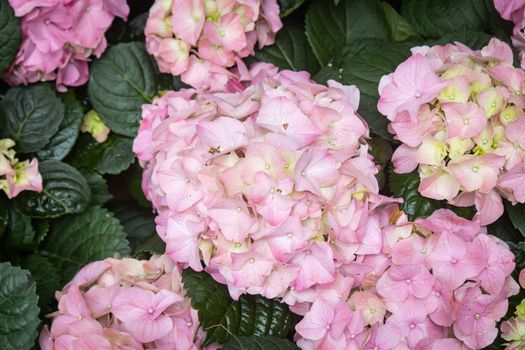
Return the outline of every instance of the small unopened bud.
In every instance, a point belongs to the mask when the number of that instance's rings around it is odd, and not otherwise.
[[[85,114],[80,130],[85,133],[90,133],[97,142],[102,143],[106,141],[111,130],[108,128],[95,110],[91,110]]]

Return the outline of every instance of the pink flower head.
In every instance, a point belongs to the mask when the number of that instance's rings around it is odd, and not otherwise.
[[[203,331],[198,328],[197,312],[191,308],[189,300],[186,296],[182,285],[180,269],[165,256],[154,255],[147,261],[128,259],[117,260],[110,258],[92,263],[81,269],[73,279],[61,292],[56,292],[59,308],[58,312],[51,314],[53,318],[50,329],[44,328],[40,337],[40,346],[44,349],[140,349],[178,348],[179,344],[185,344],[185,349],[196,349],[201,347]],[[133,276],[133,283],[129,280],[129,276]]]
[[[302,300],[313,304],[307,311],[301,310],[305,317],[297,326],[296,340],[301,349],[416,349],[420,350],[449,349],[481,349],[492,342],[497,333],[496,324],[507,311],[508,297],[517,293],[517,286],[510,276],[514,266],[512,254],[505,243],[490,235],[477,222],[461,218],[449,210],[439,210],[427,218],[409,224],[394,205],[377,214],[383,226],[384,242],[382,252],[389,255],[370,255],[361,257],[336,269],[336,282],[316,287],[322,293],[316,298],[310,295]],[[347,308],[340,301],[345,299],[353,312],[343,332],[346,337],[338,337],[339,332],[332,334],[330,330],[338,319],[336,313]],[[344,276],[352,276],[352,288],[346,286]],[[327,293],[326,288],[333,288],[333,292]]]
[[[242,81],[233,79],[226,90],[219,92],[197,92],[192,89],[168,92],[143,108],[143,120],[133,146],[144,169],[143,189],[159,214],[157,219],[159,235],[167,245],[166,254],[181,266],[209,272],[216,280],[227,285],[233,298],[245,293],[284,299],[288,304],[306,307],[319,295],[324,295],[331,303],[336,301],[335,285],[344,295],[354,284],[354,275],[340,275],[337,270],[342,264],[374,265],[374,259],[386,263],[380,254],[383,241],[379,213],[392,200],[381,197],[375,176],[378,170],[370,156],[364,141],[368,134],[368,127],[357,114],[358,90],[331,81],[327,87],[313,82],[305,72],[279,71],[271,65],[257,64],[243,73]],[[217,13],[227,12],[237,2],[229,1],[216,8]],[[367,315],[367,323],[375,318]],[[358,276],[357,286],[364,276]]]
[[[423,196],[439,200],[446,200],[451,204],[461,206],[475,205],[478,212],[476,218],[484,225],[491,224],[503,214],[501,196],[515,203],[525,201],[525,193],[518,184],[521,177],[522,164],[525,159],[525,140],[523,136],[525,128],[525,97],[523,89],[525,78],[523,69],[512,67],[512,52],[507,44],[493,38],[487,46],[477,51],[472,50],[460,43],[414,49],[412,56],[398,66],[395,72],[383,77],[380,84],[378,108],[391,122],[389,128],[402,143],[394,153],[392,160],[397,173],[407,173],[417,169],[421,179],[419,191]],[[502,0],[499,5],[506,15],[513,16],[519,13],[523,20],[523,6],[504,5]]]
[[[68,86],[79,86],[85,84],[88,78],[88,62],[93,54],[98,57],[105,51],[107,44],[104,35],[111,25],[115,16],[127,19],[129,8],[125,0],[90,0],[56,1],[47,0],[37,1],[8,0],[15,11],[16,16],[21,18],[21,24],[23,40],[19,51],[10,69],[6,72],[4,79],[11,85],[26,84],[41,81],[55,80],[58,91],[66,91]]]
[[[276,32],[283,26],[279,16],[279,7],[276,0],[256,0],[252,1],[230,0],[226,1],[210,0],[156,0],[150,10],[145,29],[147,50],[157,61],[160,71],[181,77],[183,82],[201,90],[222,90],[227,86],[231,73],[225,69],[235,65],[238,60],[254,53],[254,47],[258,43],[259,48],[273,44]]]

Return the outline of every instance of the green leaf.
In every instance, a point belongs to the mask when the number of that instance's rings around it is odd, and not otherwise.
[[[16,17],[7,0],[0,0],[0,75],[9,68],[19,49],[21,41],[21,34],[18,17]]]
[[[9,213],[9,209],[8,211],[9,206],[9,202],[5,196],[1,193],[0,194],[0,239],[4,233],[8,223]]]
[[[50,139],[58,130],[61,123],[64,118],[64,106],[63,104],[49,85],[36,85],[28,88],[15,87],[8,91],[1,103],[4,113],[4,127],[3,136],[13,139],[16,143],[16,150],[23,153],[38,151],[48,143]]]
[[[310,6],[306,15],[306,34],[314,53],[322,65],[327,65],[333,60],[334,56],[341,47],[357,39],[366,39],[370,38],[383,39],[388,39],[389,33],[382,9],[377,0],[349,0],[341,1],[337,6],[324,0],[315,0]]]
[[[50,220],[48,219],[32,219],[32,224],[36,231],[35,242],[37,246],[44,241],[44,240],[49,232],[50,226]]]
[[[272,63],[282,69],[298,71],[304,70],[313,73],[317,72],[319,65],[314,54],[311,49],[304,33],[304,26],[300,23],[296,21],[285,21],[285,25],[277,34],[275,44],[266,47],[256,52],[255,57],[258,61]]]
[[[131,43],[123,43],[113,46],[105,53],[101,59],[95,61],[90,68],[90,77],[88,89],[90,101],[95,109],[113,132],[132,137],[136,135],[141,115],[141,106],[145,103],[151,103],[154,97],[159,91],[157,71],[152,59],[148,54],[143,43],[135,42]]]
[[[62,285],[60,278],[60,273],[56,268],[49,260],[49,259],[41,255],[28,255],[22,261],[21,266],[30,272],[33,280],[36,281],[36,290],[39,297],[39,301],[38,304],[45,314],[52,311],[49,305],[50,305],[54,298],[55,291],[60,290]]]
[[[7,250],[22,251],[29,251],[36,246],[35,240],[36,234],[35,230],[32,225],[31,218],[20,213],[12,207],[9,210],[9,218],[6,233],[2,241],[2,247]]]
[[[5,350],[13,350],[30,349],[37,336],[37,328],[40,323],[38,317],[39,313],[38,302],[38,298],[35,292],[36,289],[35,284],[31,279],[28,272],[17,267],[13,267],[10,263],[0,263],[0,349]]]
[[[233,335],[228,343],[224,344],[222,348],[224,350],[294,350],[299,349],[295,344],[286,339],[264,336],[256,336],[242,337]]]
[[[394,71],[398,65],[411,55],[410,48],[414,45],[411,43],[399,43],[387,42],[367,39],[369,40],[361,40],[343,47],[338,61],[333,63],[332,67],[323,69],[316,77],[317,81],[324,82],[328,79],[334,79],[348,85],[357,85],[360,91],[360,102],[358,112],[367,122],[372,131],[386,139],[390,140],[393,139],[387,129],[388,119],[377,111],[377,103],[379,98],[378,85],[381,77]]]
[[[119,254],[123,256],[130,254],[129,245],[122,227],[117,219],[105,209],[95,206],[88,209],[82,214],[74,216],[67,216],[53,222],[44,253],[61,273],[63,283],[68,282],[80,268],[90,262],[107,258]]]
[[[491,38],[489,34],[482,32],[474,31],[470,30],[463,26],[462,28],[454,32],[446,34],[442,37],[429,43],[431,45],[444,45],[458,41],[468,46],[473,49],[480,49],[487,45]]]
[[[40,218],[51,218],[60,216],[66,214],[79,213],[84,211],[87,207],[91,199],[91,191],[86,180],[78,170],[68,164],[55,160],[47,160],[39,164],[39,170],[43,179],[43,189],[40,193],[29,191],[25,191],[16,197],[14,201],[16,208],[22,213],[29,216]]]
[[[418,190],[420,179],[417,171],[406,174],[397,174],[390,170],[389,182],[390,190],[395,197],[403,198],[404,201],[402,205],[402,209],[408,216],[409,220],[414,220],[419,217],[426,217],[436,210],[442,207],[442,204],[438,201],[421,196]]]
[[[126,174],[127,184],[127,188],[129,189],[130,193],[140,206],[147,208],[151,210],[152,206],[151,202],[146,198],[142,189],[142,174],[143,170],[137,162],[129,168]]]
[[[113,198],[113,197],[109,191],[108,186],[105,179],[97,172],[83,169],[82,173],[90,187],[92,196],[91,197],[90,205],[101,205]]]
[[[83,135],[78,141],[72,156],[72,163],[79,168],[83,167],[91,170],[95,170],[102,174],[118,174],[125,170],[134,162],[135,156],[132,150],[133,140],[127,137],[120,136],[115,134],[111,134],[104,143],[97,142],[94,138],[89,135]]]
[[[455,0],[403,0],[401,8],[401,13],[406,20],[422,35],[429,38],[439,38],[447,33],[451,33],[459,30],[463,27],[476,31],[483,31],[489,27],[489,12],[483,0],[465,0],[461,1]]]
[[[519,204],[513,205],[509,202],[505,201],[505,209],[508,214],[513,226],[520,232],[523,237],[525,237],[525,204]]]
[[[297,317],[289,311],[288,306],[276,300],[271,300],[252,295],[242,295],[237,302],[230,297],[227,287],[213,280],[211,276],[203,272],[196,272],[187,268],[183,273],[183,279],[184,285],[191,299],[192,307],[198,310],[199,318],[206,333],[205,345],[217,342],[221,344],[228,342],[232,335],[248,336],[253,335],[285,338],[295,325]]]
[[[387,2],[383,1],[381,4],[389,30],[390,38],[395,41],[402,41],[406,40],[410,38],[420,39],[419,35],[407,21]]]
[[[289,15],[302,5],[305,1],[306,0],[278,0],[280,12],[280,17],[285,17]],[[284,25],[282,29],[287,28]]]
[[[155,254],[164,254],[166,249],[166,245],[161,239],[158,235],[152,235],[134,247],[134,254],[146,253]]]
[[[130,201],[117,201],[110,203],[109,208],[120,222],[123,226],[132,250],[133,252],[137,246],[152,236],[157,236],[154,218],[152,211],[132,205]]]
[[[69,91],[68,93],[59,95],[65,107],[65,111],[64,118],[61,123],[58,131],[44,148],[37,152],[39,160],[52,159],[61,160],[66,157],[73,147],[77,139],[84,114],[84,110],[82,105],[75,95],[73,91]]]

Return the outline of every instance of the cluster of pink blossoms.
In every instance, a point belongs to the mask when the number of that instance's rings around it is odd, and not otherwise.
[[[512,66],[512,51],[508,45],[493,38],[488,45],[479,51],[474,51],[459,43],[440,46],[414,48],[412,56],[398,66],[394,72],[382,78],[379,87],[380,97],[377,108],[391,121],[389,128],[403,144],[396,150],[392,159],[397,173],[406,173],[418,168],[421,181],[419,190],[424,196],[448,202],[458,206],[476,206],[478,212],[477,217],[483,225],[494,222],[503,212],[502,196],[513,203],[525,201],[525,106],[525,71]]]
[[[21,192],[25,190],[41,192],[42,190],[42,178],[38,169],[38,159],[34,158],[30,161],[28,160],[20,162],[16,157],[16,152],[12,149],[15,145],[14,141],[10,139],[0,139],[0,190],[3,190],[6,194],[8,198],[14,198]]]
[[[512,42],[515,47],[520,50],[521,67],[525,68],[525,0],[494,0],[494,4],[496,9],[502,18],[513,22],[514,24],[512,39]]]
[[[177,262],[198,271],[203,270],[202,261],[215,280],[227,285],[234,299],[243,293],[259,294],[269,298],[281,298],[300,313],[323,292],[332,293],[332,285],[349,282],[335,271],[342,266],[356,270],[369,270],[374,261],[368,261],[367,256],[380,253],[382,242],[380,223],[381,211],[376,208],[392,200],[378,195],[377,168],[368,153],[365,139],[369,133],[366,124],[356,113],[360,92],[353,86],[344,86],[334,81],[328,81],[328,87],[314,83],[306,72],[281,71],[269,64],[257,63],[248,72],[241,67],[241,83],[229,82],[229,92],[208,94],[189,89],[166,93],[152,104],[143,106],[143,119],[133,147],[144,169],[143,189],[159,214],[157,218],[158,232],[167,244],[167,254]]]
[[[8,0],[16,15],[21,18],[21,26],[23,38],[22,44],[13,64],[4,77],[10,85],[26,84],[41,81],[56,80],[57,89],[64,92],[67,86],[79,86],[85,84],[88,79],[88,61],[92,55],[98,57],[105,51],[107,44],[104,34],[108,29],[116,15],[126,20],[129,10],[126,0]]]
[[[170,350],[200,350],[205,333],[200,329],[196,310],[192,309],[182,284],[180,269],[167,256],[151,256],[150,261],[142,261],[129,258],[117,259],[109,258],[105,260],[91,263],[82,268],[65,288],[56,294],[58,302],[58,311],[50,315],[53,319],[50,329],[45,326],[40,336],[40,346],[42,350],[90,349],[109,350],[113,349],[140,350],[147,349]]]
[[[332,290],[316,300],[301,322],[296,326],[298,345],[304,349],[339,349],[396,350],[410,349],[425,350],[454,350],[481,349],[493,343],[498,333],[496,323],[506,314],[509,296],[517,294],[519,287],[510,275],[515,266],[514,257],[505,243],[496,237],[490,235],[476,222],[460,218],[448,210],[438,210],[429,217],[409,224],[404,217],[385,217],[383,221],[384,242],[380,253],[373,257],[375,264],[373,273],[366,276],[357,289],[351,290],[352,284]]]
[[[254,48],[256,43],[261,47],[273,44],[276,32],[283,26],[279,16],[279,7],[276,0],[156,0],[150,11],[145,30],[147,50],[157,61],[160,71],[176,76],[180,75],[183,82],[197,89],[222,89],[232,75],[226,68],[232,66],[241,58],[254,54]]]

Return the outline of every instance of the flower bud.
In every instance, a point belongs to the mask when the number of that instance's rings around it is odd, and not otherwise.
[[[97,142],[102,143],[106,141],[111,130],[108,128],[95,110],[91,110],[85,114],[80,130],[85,133],[90,133]]]

